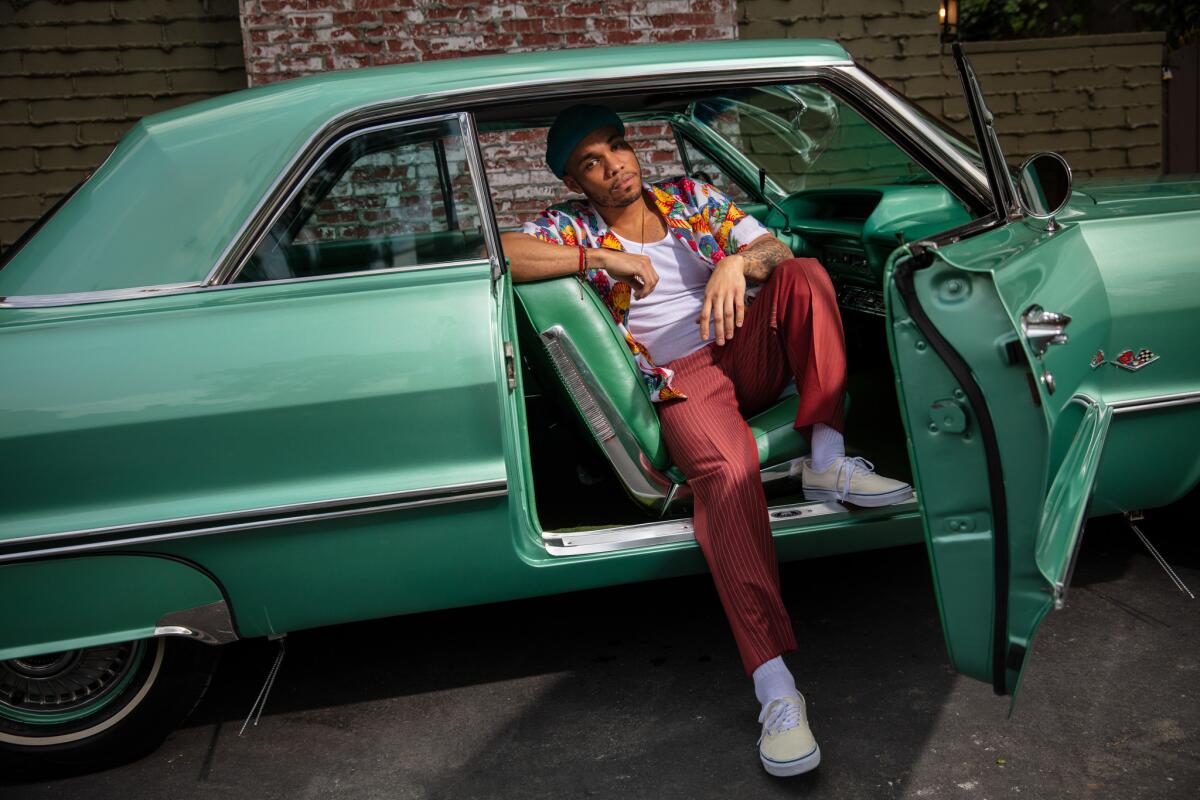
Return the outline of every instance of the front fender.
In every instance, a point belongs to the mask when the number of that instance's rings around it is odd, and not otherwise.
[[[137,555],[99,555],[8,564],[0,566],[0,607],[7,609],[0,619],[0,661],[34,655],[164,635],[182,635],[215,645],[238,639],[230,611],[219,586],[206,573],[182,561],[161,557]]]

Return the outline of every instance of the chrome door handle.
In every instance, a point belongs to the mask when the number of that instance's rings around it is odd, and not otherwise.
[[[1035,304],[1028,307],[1021,316],[1021,327],[1031,349],[1036,356],[1041,358],[1050,345],[1067,344],[1068,338],[1065,330],[1072,317],[1063,313],[1044,310],[1040,305]]]

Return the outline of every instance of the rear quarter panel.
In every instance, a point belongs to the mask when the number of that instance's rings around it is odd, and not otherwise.
[[[6,610],[0,617],[0,661],[26,656],[150,637],[161,620],[170,614],[225,602],[220,588],[202,571],[176,560],[154,556],[102,555],[0,565],[0,606]]]

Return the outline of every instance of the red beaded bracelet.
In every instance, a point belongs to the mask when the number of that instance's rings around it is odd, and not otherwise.
[[[580,245],[579,250],[579,257],[578,272],[582,274],[585,272],[586,266],[586,249]]]

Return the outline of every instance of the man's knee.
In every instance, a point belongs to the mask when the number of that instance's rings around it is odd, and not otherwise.
[[[833,297],[833,289],[831,279],[822,264],[816,258],[792,258],[779,263],[772,272],[772,279],[778,281],[782,290],[801,296],[806,301],[810,301],[815,297]]]

